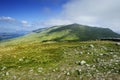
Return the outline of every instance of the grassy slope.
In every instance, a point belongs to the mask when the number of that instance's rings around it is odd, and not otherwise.
[[[1,42],[0,46],[1,45],[5,45],[8,44],[6,45],[10,44],[8,45],[15,44],[21,44],[28,43],[39,42],[54,41],[81,41],[94,40],[102,38],[116,37],[120,37],[120,35],[117,35],[119,34],[113,32],[112,30],[105,28],[99,28],[86,26],[77,24],[71,24],[73,25],[69,25],[57,26],[51,27],[47,29],[42,30],[44,31],[39,30],[41,31],[37,30],[39,31],[35,30],[38,32],[33,32],[29,34],[22,37],[17,38],[9,40],[10,41],[5,41]]]
[[[105,79],[110,80],[108,79],[116,80],[120,80],[120,46],[117,45],[113,42],[107,42],[95,41],[93,42],[75,42],[67,43],[69,42],[51,43],[45,43],[33,42],[35,43],[12,45],[0,46],[0,80],[95,80],[99,79],[101,80]],[[85,64],[81,64],[81,62],[85,62],[83,61],[87,62]]]

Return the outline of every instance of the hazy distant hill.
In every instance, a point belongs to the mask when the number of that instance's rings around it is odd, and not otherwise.
[[[75,24],[71,24],[69,25],[53,26],[53,27],[41,29],[35,30],[29,34],[26,35],[18,38],[14,39],[11,40],[12,43],[22,43],[41,42],[55,41],[59,41],[57,42],[62,41],[83,41],[94,40],[102,38],[119,38],[120,36],[120,35],[107,28],[106,28],[90,27],[90,26]]]
[[[4,40],[14,38],[21,36],[22,36],[28,32],[23,31],[25,32],[19,31],[21,32],[0,32],[0,40]]]

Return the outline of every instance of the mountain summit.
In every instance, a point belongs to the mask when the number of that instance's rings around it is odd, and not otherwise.
[[[76,24],[69,24],[71,25],[56,26],[46,29],[42,31],[41,30],[39,31],[36,30],[37,36],[39,33],[39,38],[43,41],[81,41],[94,40],[104,38],[116,38],[120,37],[120,35],[107,28],[104,28],[92,27],[84,25]]]

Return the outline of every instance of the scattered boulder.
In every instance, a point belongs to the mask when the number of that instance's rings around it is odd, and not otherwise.
[[[120,46],[120,43],[116,43],[117,46]]]
[[[1,70],[4,70],[8,68],[4,66]]]
[[[80,52],[80,54],[83,54],[83,52]]]
[[[38,70],[38,72],[42,72],[43,68],[41,67],[39,67]]]
[[[16,77],[14,74],[13,79],[16,80],[17,77]]]
[[[76,71],[78,75],[80,75],[82,70],[81,69],[77,69]]]
[[[66,75],[69,76],[70,74],[70,72],[67,72]]]
[[[20,62],[24,61],[23,58],[20,58],[19,60]]]
[[[6,72],[6,76],[10,75],[9,74],[9,72]]]
[[[82,60],[83,61],[76,61],[75,63],[79,65],[83,65],[86,64],[86,61]]]
[[[94,48],[94,45],[92,44],[90,44],[89,47]]]
[[[86,64],[86,61],[83,60],[79,63],[82,65]]]
[[[55,72],[55,69],[53,69],[53,72]]]

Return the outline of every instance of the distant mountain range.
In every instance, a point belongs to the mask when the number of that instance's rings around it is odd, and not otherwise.
[[[120,34],[118,34],[114,32],[108,28],[104,28],[94,27],[84,25],[76,24],[72,24],[68,25],[54,26],[53,27],[40,29],[35,30],[30,33],[20,37],[13,39],[9,40],[10,43],[24,43],[39,42],[46,42],[53,41],[57,42],[66,41],[83,41],[94,40],[106,38],[120,38]],[[16,38],[16,35],[15,36]]]

